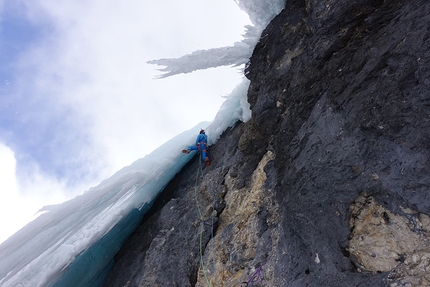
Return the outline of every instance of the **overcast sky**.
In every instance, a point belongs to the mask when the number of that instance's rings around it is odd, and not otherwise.
[[[2,231],[0,242],[19,226],[22,226],[42,205],[62,202],[97,184],[121,168],[144,156],[171,138],[203,121],[211,121],[225,98],[241,80],[242,74],[239,68],[223,67],[194,72],[163,79],[154,79],[159,73],[156,66],[147,64],[150,60],[179,57],[197,50],[228,46],[241,40],[245,25],[251,24],[248,17],[232,0],[151,0],[121,2],[116,0],[22,0],[0,0],[0,224]]]

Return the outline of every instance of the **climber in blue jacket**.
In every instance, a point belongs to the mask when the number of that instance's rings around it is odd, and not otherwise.
[[[199,134],[196,139],[196,142],[194,146],[189,146],[188,149],[184,150],[181,151],[184,153],[189,154],[191,150],[200,150],[201,152],[202,160],[205,161],[206,165],[209,166],[210,164],[207,151],[207,135],[206,135],[204,130],[202,128]]]

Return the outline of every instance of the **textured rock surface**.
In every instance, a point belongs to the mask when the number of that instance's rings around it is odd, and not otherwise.
[[[244,281],[254,286],[428,286],[429,260],[430,251],[428,246],[430,205],[430,51],[430,2],[422,0],[403,1],[347,0],[288,0],[285,9],[269,25],[263,33],[246,70],[251,82],[248,95],[254,117],[245,124],[241,123],[224,134],[217,144],[210,148],[212,165],[203,169],[203,175],[197,158],[172,182],[156,205],[157,209],[146,219],[117,256],[117,262],[105,286],[240,286]]]
[[[350,223],[351,235],[349,245],[349,252],[351,252],[364,269],[376,272],[385,272],[392,271],[389,275],[389,279],[399,279],[405,283],[412,283],[413,286],[430,286],[430,217],[408,209],[403,210],[402,214],[394,214],[389,210],[375,203],[374,199],[366,194],[362,194],[350,207],[351,215]]]

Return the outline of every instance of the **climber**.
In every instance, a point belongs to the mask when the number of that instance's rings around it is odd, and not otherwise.
[[[204,130],[202,129],[201,129],[199,134],[196,139],[196,144],[193,146],[189,146],[188,149],[184,150],[181,151],[184,153],[189,154],[191,150],[200,150],[201,152],[202,160],[205,161],[207,167],[208,165],[209,167],[210,163],[207,151],[207,135],[206,135]]]

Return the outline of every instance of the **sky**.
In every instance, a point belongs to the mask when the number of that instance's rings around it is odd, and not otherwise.
[[[42,206],[61,202],[80,194],[123,167],[148,154],[171,138],[203,121],[211,121],[228,95],[243,78],[241,67],[219,67],[156,80],[158,66],[147,64],[151,60],[180,57],[197,50],[228,46],[242,39],[245,25],[251,24],[247,15],[231,0],[183,0],[131,1],[123,2],[108,0],[65,0],[60,2],[51,0],[0,0],[0,227],[0,243],[30,220]]]

